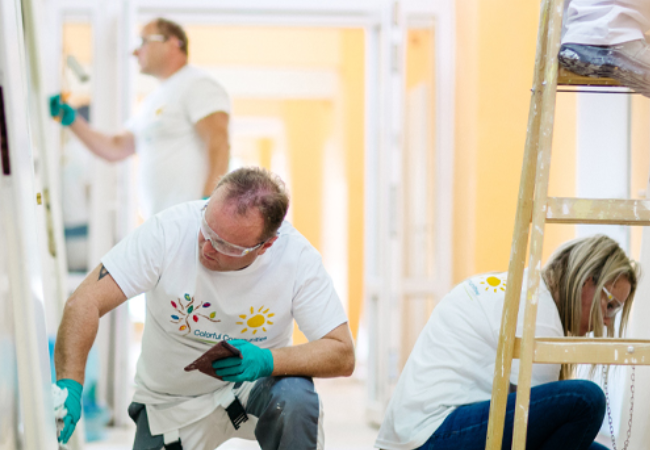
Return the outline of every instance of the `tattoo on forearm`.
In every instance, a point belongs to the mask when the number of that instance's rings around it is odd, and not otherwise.
[[[105,276],[109,275],[109,273],[107,269],[105,268],[103,264],[102,263],[100,270],[98,281],[105,277]]]

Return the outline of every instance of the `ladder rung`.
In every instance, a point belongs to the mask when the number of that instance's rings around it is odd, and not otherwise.
[[[650,201],[640,200],[594,199],[548,197],[546,219],[547,223],[584,224],[608,224],[631,225],[650,225]]]
[[[612,338],[536,338],[535,343],[533,362],[538,363],[560,364],[569,363],[600,364],[631,365],[650,365],[650,340],[632,340]],[[514,358],[519,358],[520,352],[521,338],[515,339]]]
[[[621,83],[616,80],[609,78],[595,78],[578,75],[561,67],[558,69],[558,85],[583,86],[622,86]]]

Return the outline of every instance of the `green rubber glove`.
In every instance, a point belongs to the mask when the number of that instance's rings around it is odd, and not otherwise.
[[[82,404],[81,395],[82,397],[82,385],[76,381],[71,379],[61,379],[56,382],[57,386],[62,389],[67,389],[68,394],[64,404],[68,414],[63,418],[64,427],[60,433],[58,439],[58,441],[66,444],[75,430],[76,425],[81,416]]]
[[[243,340],[233,340],[228,342],[242,352],[242,359],[235,357],[231,357],[216,361],[212,363],[215,373],[225,381],[231,382],[254,381],[260,378],[266,377],[272,374],[274,366],[273,356],[269,349],[262,349],[247,341]]]
[[[71,125],[74,121],[76,117],[76,111],[69,105],[63,102],[59,93],[57,95],[50,97],[49,101],[50,111],[51,116],[57,120],[59,120],[63,126],[67,126]]]

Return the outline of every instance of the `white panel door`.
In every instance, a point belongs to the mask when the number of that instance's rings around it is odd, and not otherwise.
[[[20,2],[16,0],[5,0],[0,3],[0,84],[1,130],[2,171],[0,182],[0,218],[2,225],[0,244],[3,253],[5,273],[0,273],[2,300],[10,299],[11,305],[5,304],[4,309],[13,313],[13,333],[7,332],[9,339],[1,344],[9,346],[6,351],[10,359],[2,362],[3,371],[7,371],[6,381],[11,382],[11,372],[18,375],[18,402],[21,414],[21,425],[8,431],[19,435],[24,448],[28,450],[53,450],[57,448],[50,384],[50,371],[48,345],[46,337],[41,263],[37,227],[44,225],[37,220],[32,139],[30,135],[27,83],[27,70],[24,35],[22,27],[23,20]],[[15,424],[15,404],[11,401],[6,405],[0,405],[0,409],[7,408],[11,423]]]

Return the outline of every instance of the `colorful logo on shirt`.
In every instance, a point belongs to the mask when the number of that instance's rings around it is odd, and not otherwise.
[[[505,291],[506,284],[504,280],[494,276],[489,276],[479,283],[480,284],[485,286],[485,291],[492,290],[492,288],[495,294],[498,290]]]
[[[204,309],[208,308],[212,305],[207,302],[199,302],[195,301],[194,297],[190,297],[188,293],[184,295],[185,304],[180,298],[175,301],[171,300],[171,304],[175,311],[175,314],[171,314],[171,322],[175,324],[181,324],[178,330],[182,332],[185,331],[184,336],[192,332],[192,323],[198,323],[201,318],[203,318],[215,323],[221,321],[215,318],[217,312],[211,311],[213,312],[204,311]]]
[[[159,108],[155,111],[155,115],[157,116],[159,116],[163,113],[164,109],[164,106]]]
[[[238,316],[244,321],[240,322],[236,322],[236,324],[246,326],[241,331],[242,334],[250,330],[254,336],[259,330],[260,327],[263,332],[267,332],[266,325],[273,325],[273,322],[269,321],[270,318],[274,317],[275,313],[270,313],[268,308],[264,310],[264,306],[261,306],[256,313],[253,307],[250,308],[250,316],[245,314]]]

